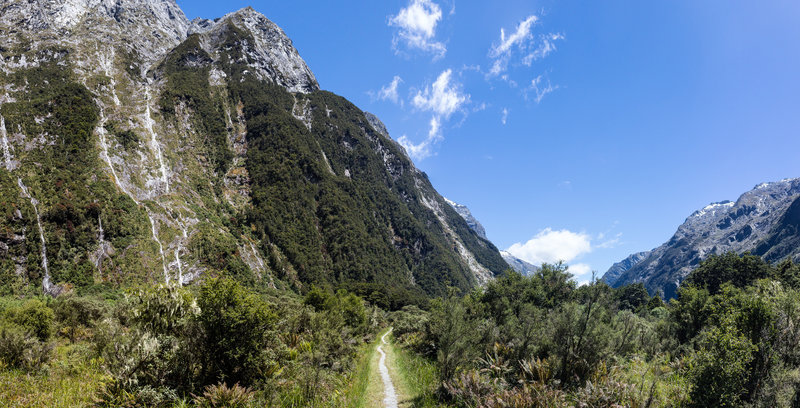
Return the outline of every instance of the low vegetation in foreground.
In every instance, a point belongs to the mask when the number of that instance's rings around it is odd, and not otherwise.
[[[395,335],[407,350],[417,353],[435,366],[438,377],[429,384],[426,398],[461,407],[788,407],[800,405],[800,267],[788,261],[771,266],[756,256],[728,254],[709,258],[688,277],[676,298],[665,304],[659,297],[650,297],[641,284],[614,289],[599,281],[578,288],[563,265],[546,265],[530,278],[512,272],[465,296],[453,292],[449,298],[433,301],[429,312],[409,307],[391,314]]]
[[[578,287],[564,265],[547,265],[529,278],[513,272],[469,293],[452,292],[421,306],[409,305],[387,312],[349,292],[312,287],[301,296],[285,291],[252,288],[231,278],[217,277],[188,288],[165,285],[62,295],[54,299],[26,293],[26,288],[0,298],[0,406],[190,407],[285,407],[365,407],[378,333],[393,326],[393,371],[410,395],[404,403],[416,407],[705,407],[717,406],[788,407],[800,405],[800,267],[788,261],[773,266],[754,256],[729,254],[711,257],[688,277],[676,298],[666,302],[649,295],[641,284],[614,289],[599,281]]]

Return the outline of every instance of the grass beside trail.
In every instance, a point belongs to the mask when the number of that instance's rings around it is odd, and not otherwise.
[[[391,354],[393,363],[390,369],[395,368],[395,372],[399,378],[398,382],[402,382],[406,391],[406,395],[411,397],[402,399],[400,405],[404,407],[422,408],[443,407],[450,407],[440,402],[435,398],[434,393],[438,385],[438,371],[434,363],[403,347],[395,346],[392,342],[391,347]]]
[[[379,374],[376,380],[375,375],[378,371],[378,365],[379,355],[376,350],[380,342],[380,338],[386,331],[382,331],[371,344],[363,346],[359,353],[359,357],[354,374],[352,378],[351,387],[347,390],[346,395],[347,407],[354,408],[364,408],[379,407],[382,400],[382,386]]]

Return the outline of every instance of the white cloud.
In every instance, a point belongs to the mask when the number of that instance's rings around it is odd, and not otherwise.
[[[530,86],[526,92],[526,99],[527,97],[527,91],[532,91],[535,95],[534,99],[537,104],[541,102],[544,97],[548,94],[558,89],[558,86],[553,86],[549,80],[550,79],[544,79],[542,75],[540,75],[533,79]]]
[[[469,101],[470,95],[462,93],[459,83],[451,83],[452,71],[449,69],[442,72],[432,86],[428,86],[422,91],[418,91],[412,101],[413,105],[418,109],[425,111],[430,111],[437,115],[446,119]]]
[[[432,53],[435,58],[443,57],[446,52],[446,46],[442,43],[434,40],[437,23],[442,19],[442,11],[439,5],[429,0],[411,0],[408,6],[402,9],[396,16],[392,16],[389,21],[389,25],[395,27],[400,28],[394,39],[394,45],[396,52],[398,49],[398,44],[402,41],[410,49],[418,49],[423,51]]]
[[[578,263],[569,265],[569,271],[574,277],[575,281],[580,285],[584,285],[590,283],[592,278],[592,274],[593,270],[590,265],[582,263]]]
[[[414,158],[420,160],[428,157],[432,155],[431,146],[444,138],[441,133],[441,123],[438,117],[435,116],[430,119],[428,135],[425,140],[415,145],[406,135],[401,136],[398,141],[406,150],[409,155]]]
[[[556,50],[555,42],[564,39],[564,35],[551,33],[538,36],[538,42],[532,30],[538,21],[538,16],[532,15],[526,18],[518,24],[515,31],[507,36],[505,30],[501,28],[500,40],[499,44],[493,45],[489,52],[489,56],[492,60],[491,67],[486,77],[492,77],[499,76],[506,71],[517,50],[525,56],[521,58],[521,63],[527,66],[531,66],[534,61],[544,58],[551,53]]]
[[[414,144],[406,134],[397,140],[407,151],[412,158],[423,159],[431,155],[431,146],[443,139],[441,127],[444,121],[457,111],[463,111],[463,107],[470,102],[470,95],[462,92],[460,84],[452,80],[452,70],[448,69],[442,72],[433,84],[418,92],[412,99],[412,103],[417,110],[428,112],[432,114],[429,124],[428,138],[419,143]]]
[[[535,236],[525,243],[516,243],[506,250],[516,257],[536,265],[547,263],[553,264],[563,260],[569,267],[569,271],[580,286],[590,282],[593,270],[589,264],[573,262],[585,254],[590,253],[593,249],[591,236],[585,233],[578,233],[567,230],[554,230],[548,228],[541,231]]]
[[[554,230],[548,228],[541,231],[535,236],[525,243],[517,243],[508,248],[508,252],[521,259],[534,264],[551,263],[562,261],[569,263],[584,254],[591,252],[592,248],[591,243],[591,237],[585,233],[578,233],[567,230]]]
[[[418,144],[414,144],[408,137],[407,135],[403,135],[397,140],[400,144],[412,158],[419,160],[429,157],[431,154],[430,146],[432,142],[430,139],[427,139],[422,142]]]
[[[403,82],[400,76],[395,76],[391,82],[391,83],[381,88],[377,94],[377,98],[381,100],[387,100],[392,102],[396,104],[403,104],[403,101],[399,97],[398,90],[399,84]]]
[[[522,59],[522,63],[527,66],[531,66],[533,62],[545,58],[551,53],[557,50],[555,43],[557,41],[566,39],[562,34],[557,34],[552,33],[540,36],[540,41],[538,47],[531,52]]]
[[[508,117],[509,112],[507,108],[503,108],[502,113],[501,121],[503,125],[506,125]]]

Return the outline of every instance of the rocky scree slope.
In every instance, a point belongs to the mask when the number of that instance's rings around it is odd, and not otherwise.
[[[303,287],[313,283],[343,285],[383,301],[443,293],[447,285],[465,288],[487,281],[507,267],[496,248],[469,228],[390,137],[381,122],[340,97],[320,89],[315,77],[281,29],[250,7],[214,20],[188,20],[173,0],[11,0],[0,4],[0,146],[3,154],[0,177],[0,278],[6,288],[34,284],[55,295],[66,286],[174,281],[187,284],[208,274],[228,274],[257,285]]]
[[[651,293],[660,293],[667,298],[674,297],[681,282],[703,260],[713,254],[721,254],[732,251],[740,254],[748,251],[771,262],[776,262],[789,257],[796,261],[800,260],[800,179],[786,179],[781,181],[761,184],[743,195],[736,202],[726,201],[711,204],[690,215],[668,242],[651,251],[629,259],[612,267],[604,278],[611,285],[617,287],[630,283],[643,282]]]
[[[472,214],[468,207],[445,198],[445,200],[467,223],[470,228],[483,239],[487,239],[485,229],[482,225]],[[510,253],[506,251],[499,251],[504,261],[508,264],[510,268],[524,275],[528,276],[538,271],[540,267],[520,259],[514,256]]]

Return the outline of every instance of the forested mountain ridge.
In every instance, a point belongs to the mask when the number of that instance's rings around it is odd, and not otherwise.
[[[675,297],[678,287],[686,276],[704,260],[711,255],[721,255],[728,252],[742,253],[749,252],[773,263],[789,258],[796,262],[800,259],[800,178],[760,184],[750,191],[743,194],[735,202],[727,201],[711,204],[690,215],[668,242],[628,263],[622,272],[616,265],[606,273],[603,280],[615,287],[642,281],[652,294],[660,293],[667,298]]]
[[[55,294],[66,284],[79,287],[170,281],[189,283],[209,273],[229,275],[255,284],[304,288],[313,283],[347,287],[385,306],[416,297],[444,293],[447,285],[466,289],[487,281],[508,267],[493,244],[476,234],[443,199],[374,116],[366,114],[343,98],[324,91],[281,28],[249,7],[215,20],[188,20],[173,0],[81,0],[77,1],[6,1],[0,7],[0,128],[4,156],[0,173],[0,254],[0,277],[8,286],[35,285]]]

